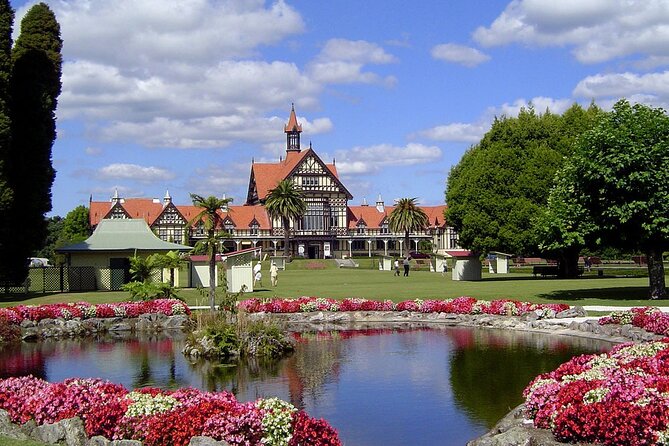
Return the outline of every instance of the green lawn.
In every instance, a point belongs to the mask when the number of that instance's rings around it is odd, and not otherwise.
[[[0,435],[0,446],[38,446],[45,445],[45,443],[41,443],[33,440],[18,440],[6,437]]]
[[[243,296],[260,298],[314,296],[338,298],[357,297],[372,299],[390,299],[396,302],[416,298],[453,298],[461,296],[469,296],[486,300],[506,298],[535,302],[562,302],[581,305],[647,305],[651,302],[646,299],[648,282],[647,277],[599,277],[594,272],[581,278],[566,280],[547,278],[534,278],[529,270],[502,275],[492,275],[484,273],[482,282],[452,281],[449,273],[444,277],[439,273],[412,270],[408,278],[393,276],[392,272],[371,269],[372,263],[367,259],[360,259],[360,269],[336,268],[333,262],[304,260],[291,263],[286,271],[279,271],[279,282],[276,288],[269,287],[268,263],[263,264],[263,282],[265,286]],[[85,301],[96,303],[123,301],[129,298],[127,292],[94,292],[90,293],[59,293],[20,295],[0,297],[0,306]],[[207,298],[195,289],[181,289],[178,294],[191,305],[206,305]],[[607,275],[615,273],[607,270]]]

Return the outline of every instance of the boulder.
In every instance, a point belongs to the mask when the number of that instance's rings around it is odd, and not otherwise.
[[[29,437],[22,427],[14,424],[12,422],[7,411],[0,409],[0,435],[14,439],[21,440],[25,440],[29,439]]]
[[[582,306],[574,306],[570,308],[557,313],[556,318],[566,318],[583,317],[587,316],[587,312],[585,310]]]

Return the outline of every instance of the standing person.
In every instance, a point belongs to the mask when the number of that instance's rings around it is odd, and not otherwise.
[[[406,277],[410,276],[409,275],[409,257],[407,257],[403,259],[404,275]]]
[[[275,287],[277,286],[278,280],[278,268],[274,261],[271,262],[270,271],[271,285]]]
[[[262,287],[262,280],[261,282],[262,277],[261,268],[261,261],[258,261],[256,265],[253,268],[254,280],[254,284],[255,286],[256,282],[260,284]]]
[[[445,260],[443,263],[442,277],[445,276],[448,270],[448,266]]]
[[[394,262],[394,276],[400,276],[399,260],[397,259],[395,259]]]

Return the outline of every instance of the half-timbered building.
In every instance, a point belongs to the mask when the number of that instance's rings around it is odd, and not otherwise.
[[[283,251],[284,231],[281,219],[272,219],[265,210],[264,204],[270,191],[282,180],[288,179],[301,189],[306,203],[306,211],[301,218],[290,222],[289,249],[291,255],[312,258],[322,258],[361,255],[397,255],[403,252],[404,234],[395,234],[390,231],[388,218],[394,207],[385,204],[380,193],[375,204],[370,206],[364,201],[359,205],[350,204],[353,197],[339,178],[335,162],[328,163],[321,159],[311,145],[303,151],[300,140],[302,130],[293,107],[284,130],[286,137],[286,152],[277,163],[252,163],[246,201],[243,205],[231,205],[220,210],[221,228],[231,235],[224,243],[224,250],[237,250],[258,246],[271,253]],[[122,198],[116,192],[110,201],[90,201],[90,222],[93,227],[102,219],[129,218],[143,218],[159,238],[169,242],[193,244],[205,235],[202,221],[194,220],[200,210],[192,205],[175,205],[167,191],[163,199]],[[444,217],[445,205],[435,206],[422,206],[428,217],[429,225],[410,235],[412,251],[418,251],[423,240],[436,252],[457,248],[457,233],[446,224]]]

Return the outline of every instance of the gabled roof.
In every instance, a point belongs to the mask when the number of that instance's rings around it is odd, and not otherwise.
[[[91,226],[95,226],[103,219],[108,218],[114,206],[119,205],[124,209],[131,219],[144,219],[150,226],[163,213],[163,203],[154,199],[140,198],[127,198],[114,203],[108,201],[100,202],[90,202],[89,219]]]
[[[314,149],[310,148],[300,152],[287,152],[285,159],[277,163],[253,163],[251,169],[251,174],[249,188],[249,192],[253,185],[254,180],[258,198],[261,202],[265,200],[270,190],[276,187],[279,182],[287,178],[294,173],[304,159],[311,155],[324,166],[326,170],[330,172],[333,178],[338,184],[344,193],[348,195],[349,199],[353,197],[339,180],[337,170],[334,164],[327,164],[323,162],[313,150]]]
[[[445,228],[447,226],[446,221],[444,215],[447,205],[438,205],[436,206],[420,206],[428,217],[429,225],[432,226],[441,227]]]
[[[348,229],[354,229],[358,226],[358,222],[362,220],[369,229],[380,228],[388,212],[388,208],[381,212],[374,206],[348,206],[348,212],[349,216],[348,221]]]
[[[126,251],[167,251],[172,250],[185,251],[192,250],[189,246],[166,242],[158,238],[150,229],[144,219],[104,219],[99,221],[95,230],[91,236],[83,242],[56,249],[60,252],[66,253],[79,252]]]

